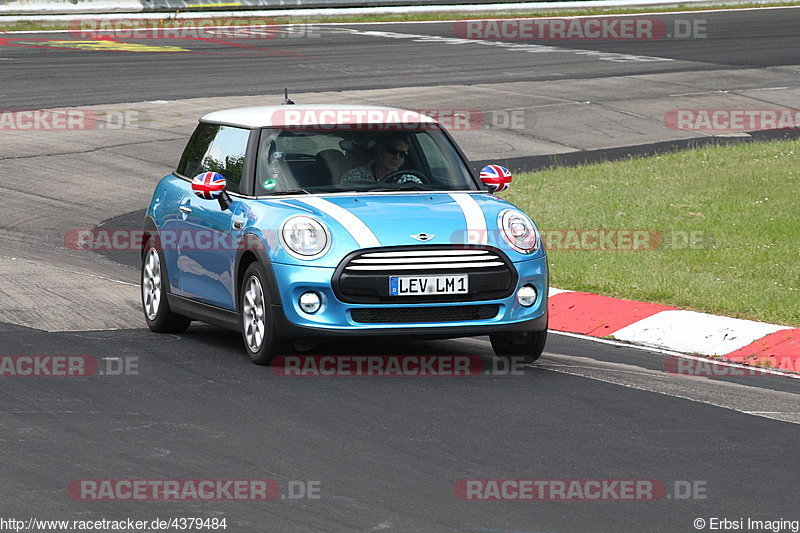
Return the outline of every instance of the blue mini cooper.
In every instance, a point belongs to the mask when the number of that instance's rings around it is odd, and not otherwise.
[[[505,168],[492,165],[476,176],[450,135],[432,117],[396,108],[286,105],[235,109],[210,113],[200,120],[175,170],[158,183],[145,217],[141,281],[143,309],[148,326],[155,332],[183,332],[193,319],[241,331],[247,352],[256,364],[267,364],[292,342],[344,336],[443,338],[489,335],[495,354],[535,360],[542,354],[547,334],[548,265],[538,230],[529,217],[508,202],[492,194],[507,187],[512,178]]]

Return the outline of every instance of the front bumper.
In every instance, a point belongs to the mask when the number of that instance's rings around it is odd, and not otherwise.
[[[281,301],[272,303],[279,335],[289,338],[313,336],[412,336],[422,338],[440,338],[483,335],[498,332],[539,331],[547,328],[547,296],[548,278],[546,256],[540,256],[535,259],[513,263],[517,276],[516,286],[510,296],[501,299],[461,302],[403,304],[366,304],[346,303],[339,300],[332,289],[332,280],[335,269],[272,263]],[[354,320],[353,311],[359,309],[395,309],[399,307],[442,308],[443,315],[448,313],[447,307],[489,306],[496,306],[497,312],[490,317],[471,320],[462,320],[426,322],[389,322],[369,323]],[[314,314],[306,313],[300,309],[298,302],[301,295],[311,289],[322,296],[322,307]],[[539,294],[536,301],[531,307],[523,307],[517,301],[516,290],[525,284],[533,285]]]

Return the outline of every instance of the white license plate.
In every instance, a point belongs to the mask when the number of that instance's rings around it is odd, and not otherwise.
[[[437,276],[389,276],[389,296],[430,295],[455,294],[464,294],[468,293],[468,275],[441,275]]]

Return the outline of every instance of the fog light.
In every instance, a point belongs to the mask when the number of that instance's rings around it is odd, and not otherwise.
[[[522,306],[529,307],[534,304],[537,298],[537,291],[533,286],[529,285],[525,285],[519,289],[517,293],[517,297],[518,301]]]
[[[318,293],[311,291],[302,294],[299,300],[299,304],[301,309],[305,312],[311,314],[316,312],[320,309],[321,305],[321,299]]]

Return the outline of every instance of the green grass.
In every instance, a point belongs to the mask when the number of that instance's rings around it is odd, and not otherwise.
[[[800,324],[800,139],[767,143],[747,143],[707,147],[650,157],[567,168],[563,167],[516,176],[512,188],[502,195],[532,215],[542,230],[591,228],[659,230],[667,235],[667,244],[652,251],[617,251],[548,249],[552,286],[669,305],[687,309],[796,326]],[[691,248],[681,248],[673,237],[684,232],[701,231],[703,237]]]
[[[636,8],[615,8],[567,9],[546,11],[524,12],[460,12],[385,14],[320,16],[294,16],[266,17],[271,22],[277,24],[304,23],[345,23],[368,22],[407,22],[486,18],[519,18],[556,17],[580,15],[617,14],[621,15],[628,14],[661,12],[717,10],[762,7],[784,7],[800,5],[797,0],[777,3],[766,3],[756,2],[739,4],[731,6],[722,5],[700,6],[693,5],[655,6]],[[23,31],[68,29],[72,27],[69,22],[59,21],[35,21],[5,22],[0,16],[0,31]],[[201,20],[216,20],[214,15],[193,17],[192,12],[180,12],[180,20],[192,19]],[[140,28],[156,25],[161,21],[155,20],[142,20]],[[244,10],[240,12],[243,18],[254,18]],[[164,21],[169,19],[175,14],[164,13]],[[127,14],[120,14],[119,19],[125,19]],[[85,19],[91,20],[94,16],[86,15]],[[234,19],[225,19],[232,24]],[[258,19],[264,21],[264,17]]]

